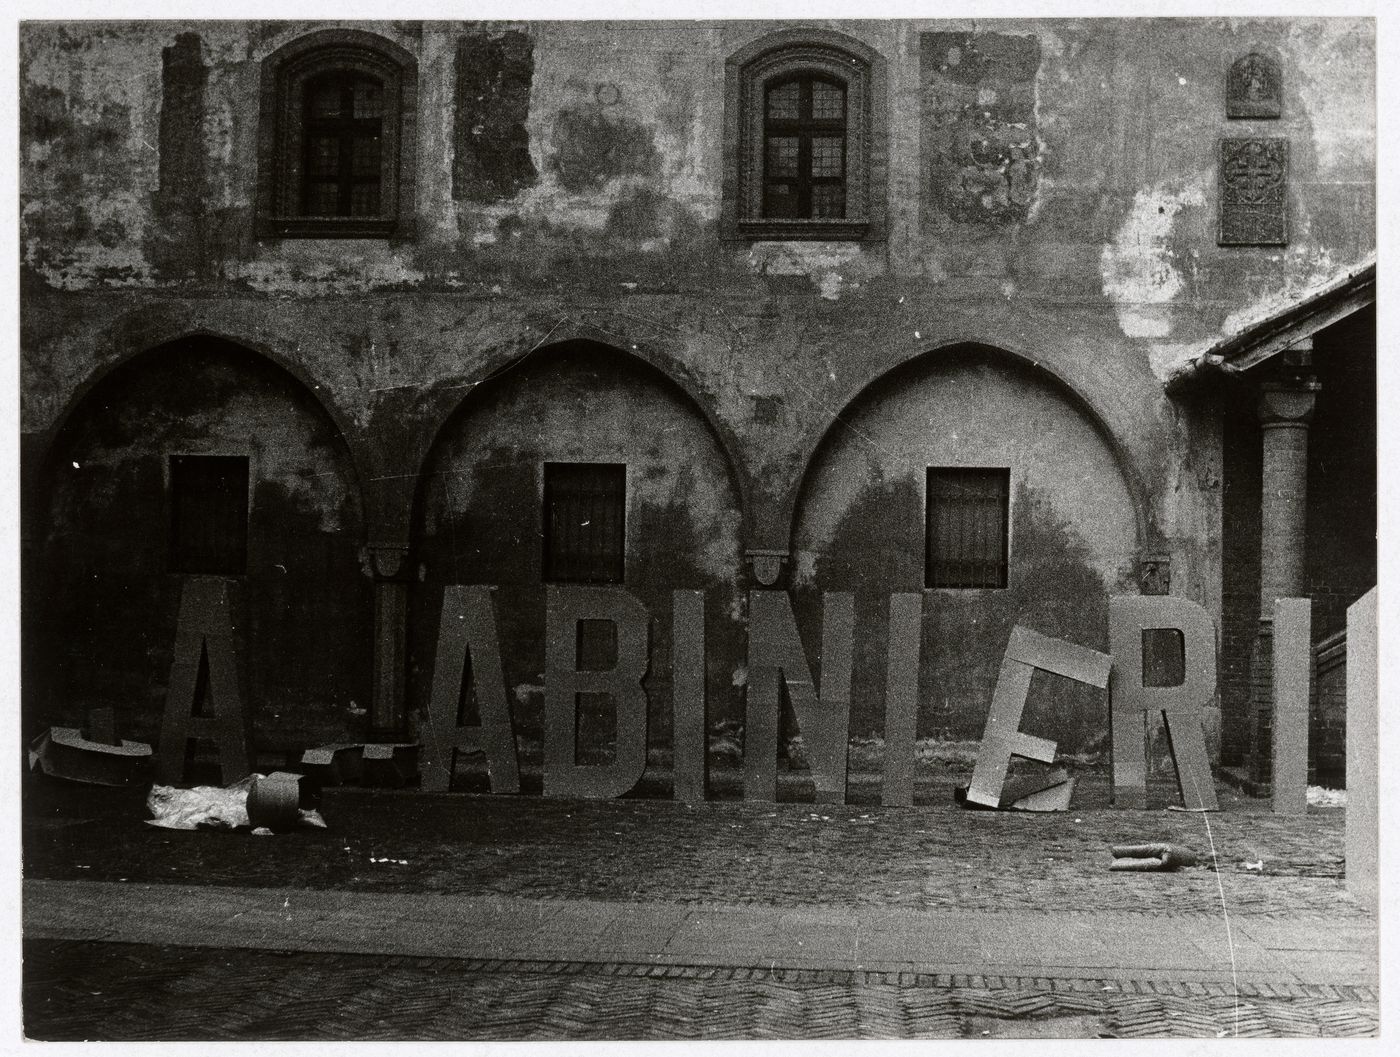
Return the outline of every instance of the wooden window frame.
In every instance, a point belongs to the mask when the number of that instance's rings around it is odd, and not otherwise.
[[[1010,561],[1010,469],[1005,467],[965,467],[929,466],[926,471],[925,512],[925,587],[929,589],[952,590],[1005,590],[1009,583]],[[995,576],[949,575],[943,572],[944,567],[961,563],[969,565],[970,559],[952,560],[935,554],[937,517],[935,478],[977,477],[988,480],[995,475],[999,488],[1000,512],[999,555]]]
[[[797,72],[770,79],[764,86],[763,212],[764,219],[845,220],[846,177],[848,146],[846,112],[847,87],[845,82],[819,73]],[[839,138],[841,142],[841,173],[835,177],[819,177],[813,174],[812,147],[814,138]],[[796,170],[791,179],[778,179],[771,171],[771,142],[778,138],[798,140],[798,152]],[[840,119],[818,118],[812,115],[814,87],[819,83],[838,86],[842,97],[842,113]],[[781,218],[771,215],[768,208],[770,186],[778,182],[795,184],[798,216],[789,218]],[[767,97],[775,89],[788,84],[797,84],[799,112],[797,118],[775,118],[768,112]],[[840,186],[842,193],[842,217],[813,217],[812,190],[818,186]]]
[[[258,203],[256,232],[259,238],[408,238],[414,233],[414,181],[416,146],[417,64],[412,54],[385,38],[360,30],[326,30],[301,37],[272,52],[262,63],[258,163]],[[310,81],[332,73],[363,75],[379,81],[383,87],[381,142],[380,213],[375,216],[308,216],[303,207],[305,152],[305,88]]]
[[[726,63],[726,110],[722,189],[721,229],[725,237],[738,240],[796,240],[883,241],[886,231],[887,137],[884,104],[887,78],[884,60],[877,51],[850,37],[833,31],[797,29],[770,34],[737,51]],[[765,126],[765,87],[796,75],[816,76],[843,84],[846,91],[845,172],[845,218],[770,218],[764,216]]]

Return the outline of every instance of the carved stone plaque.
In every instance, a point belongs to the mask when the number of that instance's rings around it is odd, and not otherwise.
[[[1288,141],[1282,138],[1225,138],[1220,141],[1220,216],[1219,245],[1286,245],[1288,241],[1287,206]]]
[[[1227,76],[1226,95],[1227,118],[1274,119],[1281,117],[1281,76],[1279,64],[1267,55],[1251,52],[1236,60],[1232,65]]]

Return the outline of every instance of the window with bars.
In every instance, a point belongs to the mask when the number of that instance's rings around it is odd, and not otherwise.
[[[246,456],[175,455],[170,457],[170,571],[186,574],[243,575],[247,565],[249,460]]]
[[[303,126],[304,149],[302,211],[307,216],[344,216],[373,217],[381,214],[383,85],[377,80],[350,72],[336,72],[311,80],[305,88]]]
[[[765,90],[764,137],[763,214],[766,219],[845,219],[846,213],[846,87],[836,80],[805,74],[768,83]]]
[[[543,573],[546,582],[623,583],[625,567],[626,464],[546,463],[544,467],[544,499],[543,522],[544,550]]]
[[[1006,588],[1008,577],[1008,553],[1009,468],[935,468],[927,469],[926,512],[926,586],[937,588]]]

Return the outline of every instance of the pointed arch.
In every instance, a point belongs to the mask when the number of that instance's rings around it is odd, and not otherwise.
[[[737,436],[717,415],[697,380],[682,363],[649,343],[635,342],[628,350],[617,345],[617,335],[586,324],[567,322],[549,330],[544,341],[522,353],[514,350],[485,360],[457,386],[465,393],[443,416],[438,426],[432,431],[417,464],[409,532],[416,535],[420,528],[427,471],[441,444],[453,427],[489,394],[492,383],[523,367],[527,362],[540,360],[571,350],[587,349],[617,358],[626,365],[638,367],[681,396],[684,402],[701,418],[722,455],[729,481],[739,502],[744,539],[747,535],[752,506],[752,483],[736,455],[739,449]]]
[[[847,415],[869,402],[871,397],[917,371],[977,363],[1008,366],[1039,380],[1080,413],[1106,447],[1118,469],[1133,508],[1139,556],[1157,547],[1160,535],[1153,518],[1146,486],[1130,455],[1091,400],[1052,367],[1024,353],[976,341],[959,341],[931,348],[892,367],[864,385],[838,413],[809,433],[803,447],[800,477],[788,495],[781,513],[789,549],[795,547],[798,511],[823,450],[839,432],[847,428]]]

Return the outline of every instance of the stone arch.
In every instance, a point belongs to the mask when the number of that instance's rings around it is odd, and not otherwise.
[[[714,412],[713,405],[700,382],[686,364],[654,344],[598,326],[572,320],[564,320],[549,329],[542,340],[522,351],[518,347],[483,359],[476,369],[452,385],[453,392],[465,394],[440,410],[441,422],[431,433],[416,469],[411,532],[417,532],[423,476],[429,459],[455,417],[464,411],[483,386],[524,364],[529,358],[546,357],[568,346],[589,346],[627,361],[638,362],[659,374],[676,389],[702,418],[723,454],[731,483],[739,497],[744,535],[747,539],[753,506],[754,484],[738,454],[742,449],[734,430]]]
[[[370,585],[359,568],[366,520],[358,466],[341,424],[300,374],[237,341],[190,329],[178,337],[118,358],[86,378],[49,432],[36,499],[43,527],[34,556],[45,587],[35,620],[30,670],[44,674],[33,693],[26,693],[27,719],[77,722],[87,707],[114,706],[128,735],[153,741],[158,730],[182,584],[192,570],[179,562],[172,520],[176,461],[215,455],[242,461],[247,483],[245,513],[232,515],[244,539],[238,571],[218,571],[232,580],[236,647],[258,748],[285,751],[357,733],[369,691]]]
[[[42,476],[46,481],[51,472],[57,442],[74,415],[94,391],[112,374],[136,360],[183,341],[211,341],[235,347],[245,354],[266,361],[268,365],[289,376],[331,421],[348,448],[362,504],[364,483],[369,479],[369,465],[362,449],[360,431],[352,419],[338,405],[329,388],[325,387],[298,362],[284,355],[274,347],[224,330],[127,318],[111,329],[107,337],[107,356],[76,385],[37,445]]]
[[[1136,526],[1137,547],[1142,555],[1160,546],[1160,534],[1153,515],[1146,485],[1130,453],[1092,400],[1054,367],[1024,352],[975,341],[955,341],[938,346],[905,360],[863,385],[838,413],[809,431],[803,443],[800,462],[802,473],[787,497],[781,512],[783,523],[787,525],[789,544],[796,527],[794,519],[818,454],[834,435],[845,429],[848,414],[881,389],[894,383],[902,376],[928,367],[929,363],[946,362],[971,363],[979,358],[990,363],[1001,362],[1041,381],[1053,389],[1088,422],[1111,453],[1131,500]]]
[[[410,594],[410,703],[424,708],[434,666],[441,590],[448,583],[492,583],[506,675],[526,777],[539,759],[543,711],[544,615],[543,468],[546,463],[625,464],[625,573],[621,585],[651,612],[651,666],[645,682],[650,702],[649,741],[663,755],[670,748],[670,617],[672,590],[705,590],[712,715],[724,711],[733,691],[733,665],[742,651],[742,626],[736,616],[742,596],[743,499],[730,455],[702,404],[652,360],[595,340],[573,340],[551,343],[486,369],[440,428],[423,464],[414,507],[413,537],[419,577]],[[608,722],[581,709],[580,752],[608,752]]]
[[[794,502],[791,538],[794,594],[800,621],[815,635],[822,591],[854,591],[861,627],[854,673],[852,732],[881,727],[888,595],[918,591],[924,599],[920,734],[961,739],[979,738],[1000,661],[1013,624],[1106,650],[1108,595],[1134,590],[1146,529],[1142,495],[1101,417],[1055,373],[1024,358],[982,345],[964,344],[909,360],[867,385],[817,437]],[[1005,468],[1010,492],[1002,531],[1009,556],[1005,586],[979,589],[926,587],[926,474],[929,467]],[[1033,695],[1022,729],[1059,741],[1066,752],[1086,750],[1107,728],[1107,699],[1103,692],[1058,679]]]

